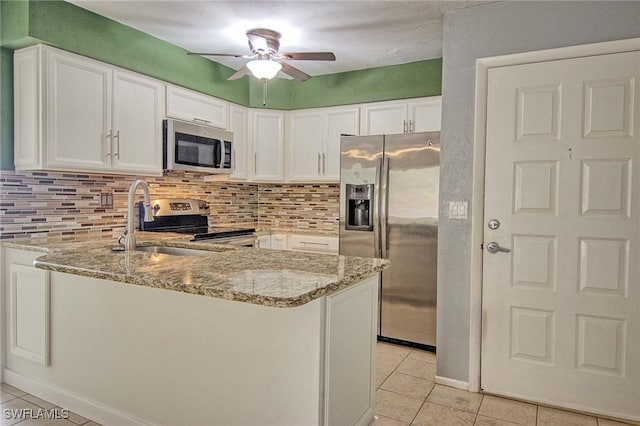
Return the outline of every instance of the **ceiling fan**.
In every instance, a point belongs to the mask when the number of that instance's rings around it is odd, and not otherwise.
[[[304,81],[312,77],[299,69],[294,67],[284,60],[308,60],[335,61],[335,55],[331,52],[279,52],[281,34],[273,30],[258,28],[247,31],[248,42],[251,54],[206,53],[200,52],[187,52],[191,55],[216,56],[222,56],[253,59],[229,77],[228,80],[237,80],[250,72],[257,78],[265,80],[273,78],[280,71],[298,80]]]

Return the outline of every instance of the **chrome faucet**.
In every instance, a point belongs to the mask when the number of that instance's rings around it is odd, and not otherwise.
[[[123,244],[125,251],[132,251],[136,249],[136,241],[134,233],[135,232],[134,223],[134,197],[138,186],[142,187],[144,194],[144,216],[143,220],[146,222],[151,222],[154,220],[151,205],[149,189],[148,185],[143,180],[136,180],[131,185],[129,189],[128,198],[127,228],[123,234],[119,239],[119,243]],[[121,243],[123,239],[125,243]]]

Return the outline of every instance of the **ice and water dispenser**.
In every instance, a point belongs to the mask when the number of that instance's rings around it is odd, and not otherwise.
[[[374,184],[346,184],[346,219],[345,228],[349,230],[372,231],[373,229]]]

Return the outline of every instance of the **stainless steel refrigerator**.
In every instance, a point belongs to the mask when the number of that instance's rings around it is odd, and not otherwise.
[[[391,260],[391,267],[381,273],[379,335],[382,340],[398,340],[436,348],[436,301],[438,204],[440,136],[438,132],[368,136],[342,136],[341,141],[340,205],[339,254],[368,257],[379,257]]]

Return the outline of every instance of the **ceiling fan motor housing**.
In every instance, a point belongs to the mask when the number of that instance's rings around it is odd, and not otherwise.
[[[247,31],[247,35],[249,39],[248,42],[250,50],[255,54],[267,54],[274,55],[278,52],[280,44],[279,40],[282,34],[272,30],[258,28]],[[267,52],[265,49],[264,42],[266,42]],[[251,36],[256,36],[256,38]]]

